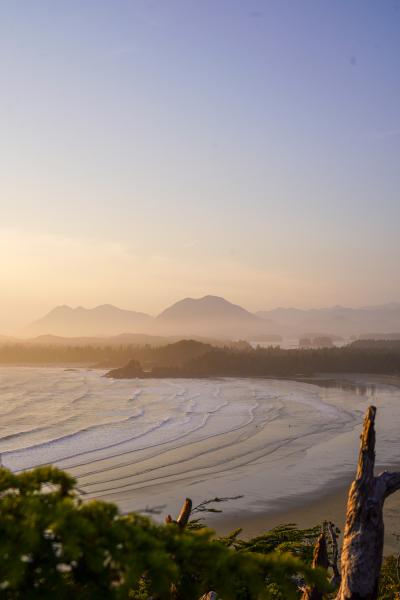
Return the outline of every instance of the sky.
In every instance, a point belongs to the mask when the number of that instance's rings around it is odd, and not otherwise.
[[[92,306],[107,303],[155,314],[181,297],[217,294],[254,311],[283,306],[314,307],[338,304],[354,306],[400,301],[400,0],[158,0],[35,0],[1,0],[0,15],[0,333],[12,333],[59,304]]]

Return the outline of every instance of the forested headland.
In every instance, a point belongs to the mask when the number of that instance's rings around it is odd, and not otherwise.
[[[312,376],[318,373],[358,373],[381,374],[400,374],[400,341],[393,341],[386,343],[363,342],[353,343],[341,348],[297,349],[282,349],[278,347],[260,348],[214,348],[197,346],[193,356],[184,357],[177,353],[175,364],[160,355],[153,355],[153,365],[149,371],[144,368],[140,358],[140,352],[132,353],[129,362],[121,368],[111,370],[107,375],[115,378],[138,377],[180,377],[187,378],[210,377],[292,377]],[[168,357],[172,349],[167,347],[163,350]]]
[[[317,373],[339,373],[400,374],[400,340],[358,340],[344,347],[284,349],[276,346],[254,348],[246,342],[233,342],[223,346],[216,346],[194,340],[182,340],[178,342],[156,347],[148,345],[87,345],[83,346],[53,345],[11,344],[0,346],[0,365],[72,365],[106,369],[111,369],[109,375],[115,377],[182,377],[186,378],[209,377],[289,377],[311,376]]]

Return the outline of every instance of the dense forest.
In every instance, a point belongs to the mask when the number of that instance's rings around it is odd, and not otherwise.
[[[108,368],[123,364],[132,358],[139,361],[146,371],[155,366],[181,366],[186,361],[197,357],[217,347],[213,345],[195,340],[182,340],[177,342],[160,346],[128,344],[91,344],[83,345],[37,344],[11,343],[0,345],[0,364],[26,365],[33,364],[43,365],[52,364],[92,366],[98,368]],[[246,342],[229,342],[223,347],[239,350],[251,350],[251,346]]]
[[[17,365],[26,364],[49,365],[78,365],[99,368],[124,367],[110,371],[110,376],[119,377],[201,377],[238,376],[243,377],[268,376],[287,377],[308,376],[318,373],[345,373],[400,374],[400,340],[384,341],[358,340],[344,347],[284,349],[272,346],[267,348],[258,347],[253,348],[246,342],[234,342],[222,347],[216,347],[210,344],[192,340],[183,340],[175,343],[156,347],[148,345],[140,346],[131,345],[109,346],[53,346],[14,344],[0,346],[0,364]]]
[[[214,348],[204,347],[202,353],[197,346],[197,355],[183,359],[182,364],[177,363],[173,365],[159,359],[148,373],[143,367],[143,375],[151,377],[183,377],[187,378],[206,377],[269,377],[310,376],[316,373],[347,373],[400,374],[400,342],[390,342],[386,345],[382,342],[369,344],[365,342],[356,342],[341,348],[297,349],[282,349],[278,347],[260,348]],[[108,376],[119,378],[142,376],[139,369],[143,366],[140,360],[140,355],[133,353],[131,357],[132,362],[119,369],[110,370]],[[170,350],[166,346],[165,353]]]

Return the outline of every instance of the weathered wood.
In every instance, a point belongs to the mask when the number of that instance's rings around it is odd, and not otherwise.
[[[377,600],[378,582],[382,561],[384,532],[383,507],[385,499],[400,488],[400,473],[383,473],[374,477],[375,455],[375,420],[376,410],[375,406],[370,406],[367,411],[363,426],[356,477],[350,488],[348,499],[346,520],[341,561],[341,585],[336,600]]]
[[[183,532],[190,518],[192,507],[192,501],[190,498],[186,498],[186,499],[176,520],[172,519],[171,515],[167,515],[165,519],[165,523],[167,524],[176,523]]]
[[[333,574],[330,581],[335,589],[340,585],[341,577],[338,565],[339,556],[338,539],[338,534],[340,532],[335,526],[334,522],[327,522],[327,528],[330,536],[332,548],[332,559],[330,562],[330,567],[332,568]]]
[[[181,530],[185,529],[190,517],[192,508],[192,501],[190,498],[186,498],[186,499],[178,516],[177,521],[176,521]]]
[[[325,535],[322,533],[319,537],[315,546],[314,551],[312,566],[314,568],[318,567],[322,567],[326,569],[330,566]],[[323,594],[314,586],[307,586],[304,590],[302,597],[302,600],[322,600]]]

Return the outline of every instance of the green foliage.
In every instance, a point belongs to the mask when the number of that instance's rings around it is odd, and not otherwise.
[[[149,519],[135,514],[121,515],[113,504],[95,501],[85,503],[75,494],[75,480],[57,468],[45,467],[16,475],[5,469],[0,469],[0,597],[9,600],[19,599],[36,600],[78,598],[82,600],[121,599],[152,600],[194,600],[213,588],[225,600],[246,600],[271,597],[298,598],[294,578],[300,576],[309,582],[316,582],[326,590],[325,574],[311,569],[296,556],[277,552],[259,554],[254,547],[247,549],[244,545],[238,551],[222,540],[213,540],[211,531],[203,527],[197,531],[180,531],[176,525],[157,525]]]
[[[381,600],[393,600],[400,599],[400,582],[396,556],[391,555],[385,558],[382,565],[380,577],[378,598]]]
[[[309,564],[312,559],[314,546],[318,537],[321,532],[321,527],[317,526],[309,529],[300,529],[294,524],[289,523],[278,526],[256,537],[249,540],[234,539],[232,546],[239,550],[249,552],[254,552],[263,554],[267,554],[275,551],[280,554],[289,553],[300,558]]]

